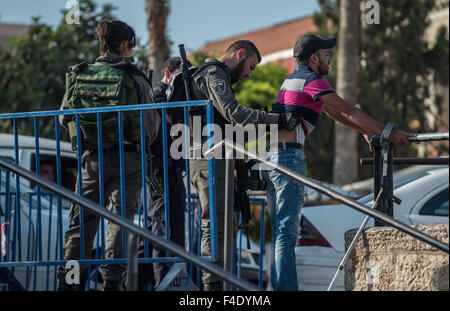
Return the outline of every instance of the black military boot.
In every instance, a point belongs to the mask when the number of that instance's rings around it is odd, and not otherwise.
[[[105,280],[104,281],[102,291],[119,291],[121,290],[121,286],[122,282],[121,281]]]
[[[207,283],[203,285],[203,290],[206,291],[223,291],[223,283],[221,282],[215,282],[211,283]]]
[[[73,284],[67,284],[66,281],[66,274],[67,272],[64,266],[58,266],[57,274],[58,282],[57,291],[74,291],[75,289],[75,285]]]

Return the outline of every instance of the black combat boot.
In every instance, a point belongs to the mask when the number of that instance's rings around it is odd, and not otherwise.
[[[206,291],[223,291],[223,283],[219,281],[220,282],[207,283],[203,285],[203,290]]]
[[[58,266],[57,274],[58,282],[57,291],[74,291],[75,289],[75,285],[73,284],[67,284],[66,281],[66,273],[67,273],[66,269],[62,266]]]
[[[105,280],[103,284],[102,292],[103,291],[119,291],[121,290],[121,286],[122,282],[121,281]]]

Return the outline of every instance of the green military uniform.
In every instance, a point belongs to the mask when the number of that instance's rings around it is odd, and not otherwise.
[[[202,67],[205,68],[194,75],[192,84],[194,94],[197,99],[209,99],[213,101],[214,109],[214,122],[222,128],[222,132],[225,133],[223,129],[226,124],[240,124],[244,126],[248,124],[277,124],[279,121],[279,114],[268,113],[240,106],[235,97],[231,85],[231,69],[224,64],[216,60],[208,58],[205,62],[212,62],[210,66]],[[209,201],[209,181],[208,160],[202,159],[190,159],[191,184],[197,189],[202,207],[201,224],[202,229],[201,252],[201,256],[211,256],[210,206]],[[215,187],[216,211],[218,242],[218,264],[223,267],[224,225],[225,193],[225,160],[215,159]],[[210,289],[221,289],[220,279],[216,276],[206,271],[202,271],[202,279],[204,286],[210,286]],[[234,241],[236,237],[236,230],[234,230]]]
[[[139,141],[131,139],[136,133],[124,126],[124,157],[125,207],[124,215],[127,219],[132,220],[137,211],[139,197],[142,189],[141,160],[140,148],[138,146]],[[103,159],[104,197],[104,205],[110,211],[118,215],[122,215],[121,204],[120,165],[118,135],[117,131],[116,142],[104,141]],[[85,148],[81,158],[81,172],[82,192],[83,196],[99,204],[99,174],[98,151],[93,148]],[[80,260],[80,215],[78,206],[72,204],[69,214],[70,224],[65,236],[65,241],[64,260]],[[123,258],[122,251],[122,238],[121,227],[113,222],[108,222],[108,235],[105,247],[105,259]],[[90,258],[94,241],[99,225],[99,217],[84,210],[83,215],[84,247],[84,259]],[[108,264],[102,266],[102,275],[105,282],[104,286],[116,287],[121,282],[126,266],[122,264]],[[155,110],[144,110],[146,141],[151,144],[156,138],[160,124],[160,118]],[[149,83],[141,76],[137,75],[132,77],[137,86],[137,103],[142,104],[152,102]],[[113,66],[124,61],[115,52],[98,59],[94,65],[102,65]],[[59,267],[58,274],[60,285],[59,289],[67,289],[65,282],[65,267]],[[72,120],[73,116],[61,116],[60,123],[65,127]],[[81,277],[86,274],[86,266],[80,266]],[[68,109],[66,94],[61,109]],[[77,177],[76,193],[78,194],[79,182]]]

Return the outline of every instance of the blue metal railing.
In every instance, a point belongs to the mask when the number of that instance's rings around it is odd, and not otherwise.
[[[265,238],[265,209],[267,205],[266,200],[267,199],[251,197],[248,200],[261,206],[261,212],[259,234],[259,256],[257,262],[257,269],[258,277],[257,281],[260,288],[264,288],[264,272],[268,276],[268,271],[264,271],[266,267],[268,270],[268,264],[264,262],[265,250],[264,240]],[[241,275],[241,271],[243,263],[242,260],[242,252],[246,250],[243,244],[243,234],[242,230],[239,230],[233,249],[233,273],[237,275],[240,279]],[[190,221],[191,223],[192,232],[189,236],[188,245],[194,245],[194,240],[197,239],[197,248],[194,252],[201,256],[200,248],[201,238],[201,221],[199,216],[197,220],[193,216]],[[198,215],[201,215],[201,204],[198,195],[191,195],[191,203],[194,208],[198,202]],[[194,281],[199,288],[201,283],[200,278],[200,269],[197,268],[197,277]],[[242,217],[241,212],[237,212],[236,218],[238,219],[238,224],[242,225]],[[195,236],[194,223],[196,220],[198,224],[198,231]],[[192,279],[193,272],[191,269],[190,274]]]
[[[12,172],[19,175],[24,178],[51,190],[56,194],[73,203],[86,209],[91,213],[107,219],[117,224],[128,231],[129,241],[135,245],[135,237],[138,236],[149,241],[158,247],[169,250],[173,254],[177,255],[181,258],[190,263],[214,274],[243,290],[258,290],[258,288],[248,282],[239,279],[230,273],[207,261],[203,258],[187,252],[184,248],[171,241],[168,241],[161,237],[151,234],[148,229],[144,229],[138,226],[131,221],[121,216],[108,211],[98,204],[86,198],[76,195],[70,190],[30,171],[14,164],[9,161],[0,155],[0,167],[5,168],[7,172]],[[132,245],[128,251],[128,274],[127,278],[128,284],[133,284],[132,289],[136,288],[137,268],[136,247]],[[107,263],[121,263],[116,260],[112,260]],[[82,260],[80,264],[86,264],[86,260]],[[4,269],[2,263],[0,263],[0,268]]]
[[[13,269],[19,267],[26,267],[26,288],[30,289],[30,282],[33,281],[33,289],[42,288],[36,284],[38,267],[46,267],[46,274],[45,289],[49,289],[49,270],[52,266],[56,273],[56,265],[63,265],[64,233],[63,218],[67,217],[67,211],[62,208],[62,200],[60,196],[54,196],[50,194],[50,200],[44,199],[47,195],[38,185],[34,191],[25,189],[19,176],[15,176],[15,189],[10,189],[11,179],[9,172],[3,172],[3,176],[8,179],[4,185],[3,197],[5,210],[5,221],[14,225],[13,239],[10,243],[10,226],[6,226],[5,237],[8,245],[0,258],[0,267],[9,267]],[[102,137],[102,113],[113,112],[118,113],[119,125],[119,149],[122,216],[124,216],[125,204],[124,162],[122,114],[128,111],[139,111],[140,115],[142,186],[146,187],[146,166],[144,116],[144,111],[150,109],[162,109],[162,123],[164,182],[165,205],[168,206],[169,195],[168,176],[168,153],[167,138],[168,132],[164,113],[169,109],[183,107],[185,114],[184,119],[187,123],[188,107],[206,106],[208,124],[213,125],[213,114],[212,103],[208,101],[190,101],[192,102],[163,103],[109,107],[15,113],[0,115],[0,120],[8,119],[12,121],[14,136],[14,162],[22,165],[19,152],[22,147],[19,143],[18,119],[32,118],[34,126],[34,135],[35,171],[39,174],[41,161],[40,152],[39,123],[40,118],[52,117],[55,124],[56,183],[62,185],[62,168],[59,117],[66,115],[74,115],[77,133],[77,149],[76,156],[77,162],[78,180],[81,181],[81,143],[80,116],[84,114],[96,114],[97,120],[98,150],[103,150]],[[100,263],[125,263],[125,233],[122,229],[122,241],[123,259],[104,259],[105,232],[102,218],[95,241],[95,254],[93,259],[80,260],[80,264],[95,265],[95,271]],[[210,186],[212,257],[218,258],[217,239],[217,227],[214,221],[215,217],[214,178],[214,161],[209,160]],[[189,157],[186,156],[186,194],[188,215],[190,215],[196,199],[191,196],[189,169]],[[104,191],[103,160],[103,152],[98,152],[99,174],[99,202],[103,207],[105,203]],[[22,240],[23,212],[27,203],[29,218],[26,243],[26,261],[23,261]],[[86,251],[84,243],[83,209],[80,208],[80,236],[81,243],[80,258],[90,258]],[[163,258],[140,258],[139,263],[162,262],[176,262],[181,260],[175,257]],[[193,249],[193,223],[191,218],[188,222],[188,248],[191,252],[198,251]],[[146,191],[143,191],[140,205],[143,212],[143,226],[147,227]],[[42,211],[44,208],[48,217],[48,228],[43,228]],[[166,207],[166,238],[170,237],[168,233],[169,215]],[[11,219],[12,196],[15,208],[14,219]],[[55,246],[48,244],[45,250],[43,242],[55,241]],[[79,182],[78,195],[83,193],[83,184]],[[186,135],[185,145],[189,146],[189,135]],[[212,127],[208,126],[208,135],[212,135]],[[145,244],[146,256],[148,255],[148,241]],[[56,285],[56,274],[53,274],[54,288]],[[33,268],[34,277],[30,275],[30,268]],[[24,197],[28,195],[28,203]],[[212,139],[207,140],[212,144]],[[190,148],[185,148],[188,153]]]

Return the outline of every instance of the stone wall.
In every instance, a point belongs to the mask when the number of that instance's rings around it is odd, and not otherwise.
[[[364,231],[359,238],[345,266],[345,288],[349,291],[449,291],[449,255],[392,227],[376,227]],[[412,227],[445,243],[449,244],[449,224],[439,224],[437,225],[418,225]],[[345,244],[347,250],[358,229],[346,232],[345,237]]]

